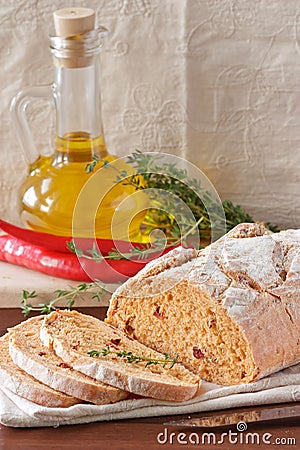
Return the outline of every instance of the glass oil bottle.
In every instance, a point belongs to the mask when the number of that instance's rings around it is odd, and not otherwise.
[[[57,235],[71,236],[74,229],[72,222],[74,209],[81,194],[85,190],[85,196],[88,200],[80,203],[81,210],[76,212],[76,234],[81,237],[95,236],[99,238],[127,240],[142,242],[140,228],[146,212],[147,200],[145,196],[136,196],[131,202],[124,202],[125,207],[119,208],[124,199],[134,193],[135,188],[115,181],[118,172],[126,171],[129,175],[134,173],[133,167],[107,152],[102,127],[100,86],[99,55],[103,39],[108,32],[103,28],[95,28],[95,12],[88,8],[66,8],[54,12],[55,36],[50,36],[50,49],[55,63],[55,82],[50,86],[29,87],[22,90],[13,99],[11,108],[15,125],[28,165],[28,174],[21,188],[21,217],[24,224],[32,229]],[[49,156],[43,156],[36,148],[26,118],[26,108],[31,98],[47,97],[55,102],[56,114],[56,128],[55,151]],[[85,187],[90,178],[95,176],[95,171],[102,171],[88,193]],[[100,161],[95,165],[94,172],[88,173],[85,167],[95,158]],[[102,200],[96,211],[90,211],[89,200],[94,204],[98,198]],[[115,223],[113,234],[111,227],[113,215],[118,211],[118,219]],[[106,163],[114,162],[114,168]]]

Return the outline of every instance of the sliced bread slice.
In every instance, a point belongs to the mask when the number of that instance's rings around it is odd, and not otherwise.
[[[199,376],[193,374],[176,360],[176,355],[169,356],[159,353],[139,343],[113,327],[93,317],[81,314],[75,311],[59,310],[46,316],[41,327],[41,339],[46,346],[53,349],[64,361],[75,369],[96,379],[132,393],[148,397],[172,401],[183,401],[194,397],[198,392],[200,384]]]
[[[68,407],[80,403],[80,400],[57,391],[41,383],[16,366],[11,359],[9,355],[9,335],[8,333],[0,338],[0,382],[2,386],[21,397],[43,406],[48,407]]]
[[[57,390],[95,404],[103,404],[114,403],[120,400],[127,398],[129,394],[122,390],[108,385],[94,379],[75,370],[56,355],[54,351],[44,346],[40,340],[40,330],[44,316],[39,316],[27,320],[10,330],[9,349],[10,355],[15,364],[29,374],[41,382]]]

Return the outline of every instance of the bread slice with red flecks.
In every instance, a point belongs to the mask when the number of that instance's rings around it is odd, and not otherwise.
[[[41,383],[14,364],[9,354],[9,335],[8,333],[0,338],[0,381],[2,386],[17,395],[28,400],[43,406],[53,408],[57,407],[64,408],[80,403],[82,401],[78,399],[53,389]]]
[[[122,332],[99,320],[94,317],[81,314],[76,311],[58,310],[45,317],[41,329],[41,340],[48,348],[52,348],[64,361],[75,369],[98,380],[140,396],[172,401],[183,401],[193,398],[199,391],[200,381],[199,377],[193,374],[188,370],[177,360],[176,355],[161,354],[133,340]]]
[[[84,401],[100,405],[101,404],[115,403],[128,397],[128,393],[123,390],[105,384],[79,372],[56,355],[54,351],[44,346],[40,340],[40,329],[45,316],[38,316],[25,321],[10,330],[9,345],[9,349],[10,355],[15,364],[36,379],[48,386],[59,391],[69,395],[74,396]],[[79,340],[74,347],[80,346]]]

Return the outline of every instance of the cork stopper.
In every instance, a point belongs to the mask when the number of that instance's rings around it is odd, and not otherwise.
[[[93,9],[80,7],[58,9],[53,13],[55,29],[55,35],[54,40],[60,43],[61,49],[57,52],[53,51],[55,65],[59,67],[72,68],[79,68],[89,66],[92,62],[92,56],[85,51],[89,41],[87,38],[83,38],[83,34],[94,31],[98,31],[95,28],[95,13]],[[61,43],[64,39],[65,43]]]
[[[58,10],[53,13],[54,19],[55,31],[57,36],[61,37],[65,37],[72,36],[88,32],[95,28],[95,11],[89,8],[79,7],[73,8],[65,8]]]

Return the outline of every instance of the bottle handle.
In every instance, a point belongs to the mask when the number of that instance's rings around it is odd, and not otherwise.
[[[53,89],[52,85],[41,85],[43,86],[27,87],[17,92],[11,102],[10,109],[12,121],[15,128],[18,139],[26,160],[28,164],[30,164],[37,160],[40,155],[35,144],[32,133],[30,129],[26,114],[26,110],[28,105],[32,99],[44,98],[53,99]]]

